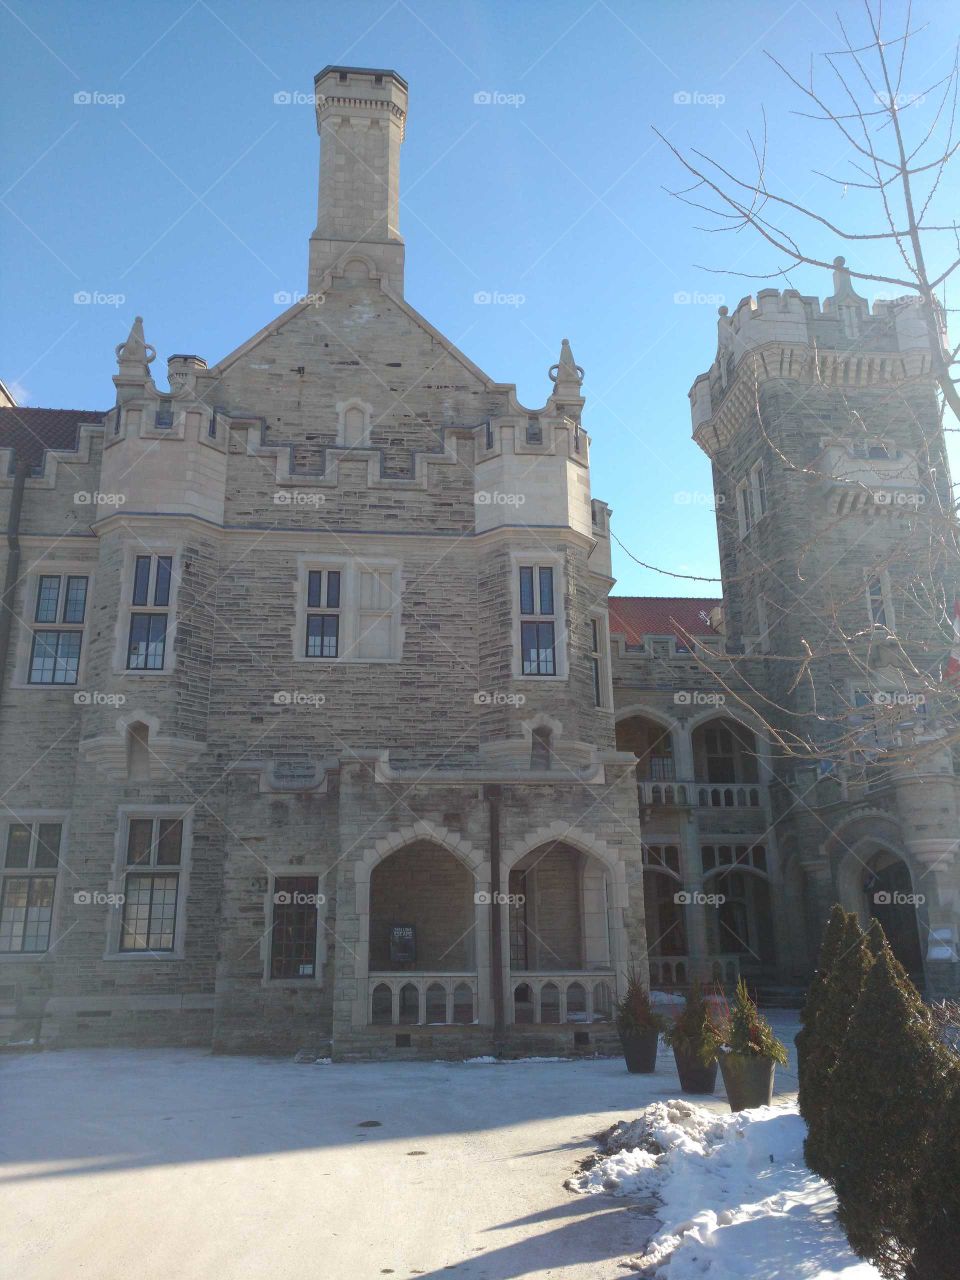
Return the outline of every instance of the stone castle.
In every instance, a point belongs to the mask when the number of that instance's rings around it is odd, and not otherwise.
[[[723,599],[611,597],[610,508],[592,495],[581,369],[564,339],[542,408],[521,406],[513,386],[492,380],[406,303],[398,187],[408,85],[390,70],[329,66],[315,78],[322,161],[306,296],[213,366],[195,354],[171,354],[164,388],[140,318],[116,350],[115,403],[107,412],[0,407],[0,498],[6,529],[0,720],[0,1001],[8,1041],[211,1045],[219,1050],[442,1057],[494,1052],[591,1052],[615,1043],[611,1011],[631,969],[664,989],[744,977],[771,1000],[804,987],[831,902],[883,919],[902,959],[930,992],[957,990],[957,785],[950,750],[932,745],[919,765],[857,771],[780,749],[792,721],[904,682],[892,666],[846,654],[826,659],[815,680],[795,680],[795,658],[827,612],[869,647],[915,625],[898,593],[907,502],[860,502],[870,488],[911,495],[947,481],[925,330],[915,306],[863,302],[840,261],[829,300],[767,290],[720,317],[717,358],[691,389],[694,438],[714,462]]]

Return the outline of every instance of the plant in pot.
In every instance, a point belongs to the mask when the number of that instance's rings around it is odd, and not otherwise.
[[[754,1107],[771,1105],[776,1063],[785,1066],[788,1060],[786,1047],[775,1035],[769,1023],[761,1016],[741,977],[737,986],[733,1007],[726,1016],[723,1027],[723,1047],[719,1055],[720,1068],[731,1110],[735,1112]]]
[[[717,1054],[722,1041],[719,1027],[698,983],[694,982],[691,986],[684,1010],[664,1033],[664,1039],[672,1047],[682,1090],[687,1093],[712,1094],[715,1088],[717,1069]]]
[[[632,1073],[651,1073],[655,1071],[659,1037],[668,1025],[668,1019],[654,1010],[648,992],[636,974],[630,972],[625,993],[617,1005],[616,1022],[628,1071]]]

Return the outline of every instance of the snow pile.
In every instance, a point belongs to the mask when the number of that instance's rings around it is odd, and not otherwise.
[[[693,1275],[711,1280],[752,1280],[761,1275],[801,1280],[879,1280],[879,1272],[853,1255],[835,1219],[835,1199],[828,1185],[805,1166],[802,1155],[805,1126],[794,1104],[760,1108],[737,1114],[723,1114],[682,1101],[649,1105],[635,1122],[620,1122],[600,1138],[603,1156],[568,1182],[569,1188],[580,1193],[653,1196],[663,1205],[656,1212],[663,1225],[642,1256],[630,1260],[629,1267],[657,1280],[686,1280]],[[770,1271],[771,1260],[776,1259],[777,1271]]]

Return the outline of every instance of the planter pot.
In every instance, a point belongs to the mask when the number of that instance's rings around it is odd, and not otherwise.
[[[705,1065],[697,1056],[679,1053],[674,1047],[674,1056],[682,1090],[687,1093],[702,1094],[712,1094],[715,1090],[717,1070],[717,1060]]]
[[[720,1067],[731,1111],[737,1112],[745,1109],[770,1105],[772,1101],[775,1069],[774,1059],[753,1055],[728,1053],[720,1055]]]
[[[659,1032],[655,1030],[639,1032],[619,1033],[628,1073],[653,1073],[656,1069],[656,1061],[659,1039]]]

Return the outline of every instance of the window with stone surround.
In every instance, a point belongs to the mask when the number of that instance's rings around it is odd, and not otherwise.
[[[589,658],[591,671],[594,706],[601,709],[609,708],[612,704],[610,680],[610,660],[608,626],[605,613],[598,610],[590,615],[590,651]]]
[[[2,833],[2,853],[0,857],[0,955],[39,954],[49,950],[57,876],[59,867],[63,825],[60,819],[10,821]]]
[[[125,546],[122,575],[121,606],[118,614],[114,668],[117,673],[152,675],[168,673],[173,668],[177,589],[180,575],[178,551],[176,547],[145,543],[138,540]]]
[[[315,558],[302,555],[299,562],[296,608],[295,658],[306,661],[375,662],[400,660],[402,648],[400,566],[398,561],[349,557]]]
[[[767,498],[765,472],[762,460],[758,460],[750,469],[750,481],[753,517],[753,523],[759,521],[767,512]]]
[[[314,980],[317,976],[317,951],[319,906],[322,899],[318,891],[319,879],[317,875],[279,875],[274,878],[269,973],[272,980]]]
[[[554,565],[532,563],[518,565],[519,617],[519,634],[521,658],[521,674],[525,676],[554,676],[558,675],[557,650],[557,628]]]
[[[741,540],[745,538],[753,526],[753,498],[752,489],[747,480],[741,480],[736,487],[736,501],[739,535]]]
[[[122,814],[120,834],[120,865],[117,877],[122,897],[118,934],[114,941],[114,951],[119,954],[154,956],[182,951],[183,905],[189,845],[188,824],[183,813],[165,808],[161,810],[132,810]]]
[[[83,575],[41,573],[36,578],[33,588],[33,621],[28,670],[28,683],[35,685],[76,685],[78,678],[88,592],[89,578]]]
[[[886,571],[866,576],[866,596],[869,621],[871,625],[885,627],[891,632],[895,630],[895,621],[889,576]]]

